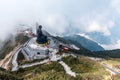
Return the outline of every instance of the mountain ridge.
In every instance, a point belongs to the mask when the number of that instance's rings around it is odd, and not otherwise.
[[[87,49],[91,51],[104,51],[104,48],[97,43],[91,40],[79,35],[73,35],[69,36],[63,36],[64,39],[78,42],[80,45]]]

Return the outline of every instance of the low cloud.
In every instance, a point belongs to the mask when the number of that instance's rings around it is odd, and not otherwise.
[[[87,39],[94,41],[94,40],[87,35],[82,33],[77,34],[79,35],[86,38]]]
[[[66,19],[65,16],[61,15],[55,15],[57,14],[53,15],[53,14],[48,16],[44,19],[43,20],[42,22],[44,23],[46,29],[49,29],[47,30],[53,33],[51,34],[60,34],[65,33],[66,29],[68,28],[69,24]]]
[[[20,25],[24,25],[32,27],[37,27],[35,26],[36,22],[37,22],[42,25],[43,25],[44,29],[46,29],[52,33],[56,34],[60,34],[64,33],[67,27],[68,27],[68,23],[65,16],[61,13],[60,13],[62,9],[62,7],[61,7],[63,2],[65,1],[61,0],[57,0],[59,1],[53,0],[23,0],[0,0],[0,29],[1,27],[0,32],[0,39],[3,40],[7,37],[8,34],[16,32],[13,30],[18,27],[20,27]]]
[[[115,10],[120,14],[120,0],[111,0],[111,7]]]
[[[116,41],[118,42],[112,44],[106,45],[102,44],[101,46],[105,48],[103,49],[109,50],[116,49],[120,49],[120,40]]]
[[[77,21],[76,24],[78,27],[80,29],[85,32],[89,33],[94,32],[100,32],[104,34],[106,36],[110,36],[111,34],[110,30],[114,25],[114,21],[112,20],[107,20],[104,22],[103,23],[104,19],[104,18],[106,17],[102,16],[103,18],[96,17],[98,18],[94,19],[93,19],[89,17],[85,17],[79,18],[81,19]]]

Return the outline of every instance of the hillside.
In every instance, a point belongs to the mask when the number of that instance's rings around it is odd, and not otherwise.
[[[0,79],[11,80],[24,80],[22,79],[27,80],[67,80],[65,79],[70,80],[87,80],[85,79],[94,80],[110,80],[110,75],[105,69],[105,68],[100,65],[100,64],[85,57],[79,58],[78,56],[77,58],[70,56],[67,57],[62,59],[65,63],[69,65],[73,71],[77,73],[77,77],[73,77],[65,73],[64,68],[57,62],[52,62],[45,64],[35,66],[23,69],[21,68],[17,71],[16,72],[12,72],[12,73],[1,68],[0,69]],[[118,75],[116,75],[115,78],[115,80],[119,80],[120,76]]]
[[[14,38],[11,38],[14,36],[12,36],[7,40],[3,42],[4,44],[0,50],[0,59],[4,59],[4,57],[18,45],[18,44],[22,44],[26,42],[29,38],[20,34],[18,35]]]
[[[69,44],[69,46],[73,44],[78,47],[81,49],[79,50],[71,49],[69,50],[79,54],[82,53],[82,54],[91,53],[91,51],[85,48],[79,43],[75,41],[71,40],[67,40],[61,37],[57,36],[55,37],[53,38],[55,38],[61,42],[63,42],[65,44]]]
[[[67,80],[65,79],[70,80],[78,80],[91,79],[89,80],[96,79],[94,80],[98,79],[97,80],[105,79],[105,77],[109,76],[109,73],[108,72],[104,70],[104,68],[97,63],[86,58],[75,58],[71,56],[61,59],[70,66],[73,71],[77,73],[77,77],[73,77],[69,75],[67,75],[65,71],[64,70],[64,69],[59,63],[55,62],[51,62],[47,64],[39,65],[28,68],[22,69],[17,70],[19,71],[12,73],[18,77],[24,78],[26,80]],[[99,75],[100,74],[102,75]]]
[[[18,78],[17,76],[12,74],[11,72],[7,71],[4,69],[0,68],[0,80],[24,80],[22,78]]]
[[[109,50],[101,51],[93,52],[97,55],[99,55],[103,56],[104,59],[106,57],[111,58],[120,58],[120,49],[115,49],[117,50]]]
[[[99,45],[97,45],[99,44],[95,42],[82,36],[78,35],[72,35],[70,36],[64,36],[63,38],[67,40],[73,41],[79,43],[78,45],[82,46],[87,49],[91,51],[103,51],[105,49]]]

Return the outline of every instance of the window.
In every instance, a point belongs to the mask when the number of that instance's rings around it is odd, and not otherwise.
[[[38,55],[40,55],[40,52],[37,52]]]

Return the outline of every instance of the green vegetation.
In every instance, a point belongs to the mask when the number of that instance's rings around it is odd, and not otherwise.
[[[102,67],[97,63],[86,58],[75,58],[71,56],[67,57],[62,59],[62,60],[71,67],[72,71],[73,71],[77,73],[77,77],[73,77],[67,74],[66,73],[63,67],[64,66],[62,66],[57,62],[52,62],[45,64],[35,66],[23,69],[21,68],[16,72],[12,72],[11,74],[13,75],[8,74],[11,72],[7,72],[4,77],[4,73],[1,73],[2,79],[6,78],[7,75],[8,78],[6,79],[10,80],[12,79],[10,78],[16,78],[11,80],[15,80],[19,80],[20,78],[26,80],[87,80],[85,79],[94,80],[104,80],[106,76],[108,77],[109,75],[109,73]],[[4,69],[1,71],[6,72]],[[1,80],[1,76],[0,78]],[[106,79],[108,80],[110,79]]]
[[[20,34],[15,37],[15,42],[13,42],[14,40],[11,40],[11,39],[5,42],[5,43],[0,52],[1,52],[0,57],[0,59],[4,59],[4,57],[14,49],[17,45],[25,43],[29,38],[25,36],[24,36],[21,34]]]
[[[0,69],[0,80],[23,80],[23,78],[19,78],[15,75],[14,75],[7,71],[1,68]]]
[[[103,51],[93,52],[97,55],[100,55],[104,58],[109,58],[107,59],[114,58],[120,58],[120,49],[116,49],[118,50],[109,50]]]
[[[23,35],[24,34],[20,34],[18,35],[17,35],[15,39],[17,44],[20,43],[20,44],[24,44],[29,38],[28,37]]]
[[[4,59],[4,58],[8,53],[14,49],[15,45],[10,44],[13,42],[10,40],[6,42],[1,50],[0,59]]]
[[[24,56],[20,50],[20,54],[19,52],[17,59],[18,64],[22,64],[22,62],[26,61]]]
[[[109,76],[109,73],[102,67],[97,63],[90,60],[86,58],[75,58],[71,56],[67,57],[62,59],[62,60],[71,67],[72,70],[78,74],[76,78],[75,78],[71,76],[66,74],[63,67],[58,63],[56,62],[51,62],[47,64],[39,65],[28,68],[22,69],[20,69],[16,72],[12,74],[14,74],[19,77],[21,77],[25,79],[26,80],[81,80],[88,79],[93,80],[91,79],[98,80],[102,80],[106,77],[104,76]]]
[[[114,59],[119,59],[120,57],[120,50],[119,49],[117,50],[113,50],[103,51],[91,52],[83,48],[80,48],[80,50],[71,49],[70,51],[77,54],[85,56],[94,57],[99,58],[103,58],[107,60],[108,60],[111,59],[109,60]]]
[[[76,78],[75,78],[71,76],[66,74],[63,67],[58,63],[56,62],[49,62],[51,63],[36,66],[28,68],[22,69],[21,68],[18,72],[14,73],[15,75],[17,73],[17,76],[24,78],[26,80],[82,80],[82,78],[80,76]]]
[[[92,79],[97,80],[104,80],[105,76],[109,76],[109,73],[99,64],[89,59],[85,58],[75,58],[71,56],[70,56],[66,58],[63,58],[63,61],[71,67],[71,69],[79,75],[81,75],[83,79],[87,79],[94,80]]]
[[[26,60],[25,59],[25,58],[21,51],[20,52],[18,55],[18,59],[17,57],[18,61]]]

